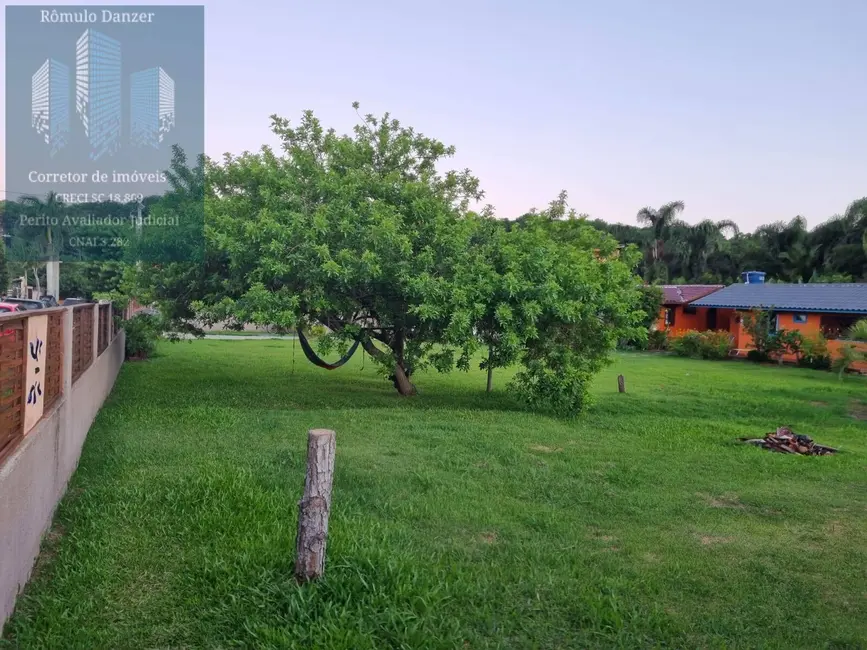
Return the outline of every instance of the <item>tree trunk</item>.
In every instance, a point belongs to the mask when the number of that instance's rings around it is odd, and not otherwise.
[[[417,392],[416,388],[407,375],[400,363],[396,363],[394,369],[394,380],[398,391],[401,396],[411,396],[416,394]]]
[[[489,393],[492,391],[492,383],[493,367],[492,363],[493,351],[493,347],[489,347],[489,352],[487,364],[487,379],[486,392]]]
[[[398,392],[401,396],[411,396],[417,394],[417,390],[410,380],[411,370],[407,371],[403,366],[402,356],[403,350],[403,338],[399,337],[396,344],[392,347],[392,351],[398,360],[395,364],[393,374],[389,376]],[[369,338],[363,337],[361,343],[362,347],[372,358],[381,362],[385,361],[385,353],[375,346]]]

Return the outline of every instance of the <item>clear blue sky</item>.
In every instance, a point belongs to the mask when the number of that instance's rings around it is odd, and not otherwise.
[[[350,103],[358,99],[364,112],[388,112],[426,134],[458,147],[453,166],[472,168],[500,216],[515,216],[534,206],[542,208],[564,188],[576,210],[610,221],[632,223],[639,208],[678,199],[686,202],[686,220],[732,218],[744,228],[803,214],[813,226],[867,193],[867,46],[862,34],[867,18],[867,0],[731,0],[720,2],[687,0],[529,1],[438,0],[434,2],[229,0],[206,2],[206,149],[211,156],[254,149],[271,142],[268,116],[274,112],[295,120],[305,108],[313,109],[327,126],[348,131],[356,117]]]

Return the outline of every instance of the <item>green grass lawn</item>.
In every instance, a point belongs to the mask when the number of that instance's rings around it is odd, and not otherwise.
[[[507,373],[495,374],[495,393],[485,395],[483,372],[417,375],[420,396],[404,400],[360,358],[333,373],[312,367],[297,350],[292,374],[292,341],[162,343],[158,359],[125,365],[112,395],[97,419],[32,581],[21,598],[0,647],[18,648],[650,648],[864,648],[867,638],[867,423],[851,414],[867,417],[867,382],[857,377],[840,382],[829,373],[728,362],[705,362],[642,354],[623,355],[594,382],[595,405],[573,422],[522,412],[503,389]],[[318,583],[298,588],[292,578],[297,502],[302,491],[307,428],[328,427],[337,431],[337,459],[326,577]],[[803,457],[772,453],[732,442],[738,436],[762,434],[783,424],[843,451],[834,457]],[[625,374],[628,393],[617,394],[616,374]]]

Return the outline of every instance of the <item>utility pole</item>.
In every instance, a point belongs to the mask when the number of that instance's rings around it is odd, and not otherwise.
[[[47,294],[52,296],[56,299],[59,299],[59,287],[60,265],[59,259],[56,259],[52,252],[52,258],[47,261],[46,266],[46,286]]]
[[[51,230],[51,224],[48,227],[48,236],[50,248],[49,254],[49,258],[46,264],[46,289],[47,295],[53,296],[55,300],[59,300],[60,296],[59,286],[60,272],[59,248],[54,240]]]

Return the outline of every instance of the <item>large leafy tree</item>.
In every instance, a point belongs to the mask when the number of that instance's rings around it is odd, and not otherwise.
[[[444,343],[444,332],[453,327],[453,314],[439,308],[438,295],[452,293],[456,263],[466,254],[477,222],[468,215],[468,204],[481,198],[478,181],[468,171],[439,173],[438,166],[454,150],[388,117],[364,116],[350,136],[324,129],[312,113],[306,112],[297,128],[278,116],[273,118],[273,130],[282,143],[282,156],[266,147],[256,154],[229,156],[209,170],[215,196],[209,207],[214,243],[230,261],[220,300],[203,300],[198,309],[212,319],[227,318],[286,327],[302,327],[318,322],[331,329],[322,349],[358,338],[366,351],[389,371],[401,395],[412,395],[416,390],[410,379],[412,372],[435,360],[443,370],[444,353],[458,350],[458,357],[468,358],[473,341],[455,337],[433,358],[434,347]]]
[[[268,148],[207,164],[205,193],[207,253],[203,264],[140,264],[137,272],[149,298],[166,301],[166,313],[178,323],[196,317],[208,322],[224,320],[303,329],[322,323],[330,332],[319,340],[320,352],[342,351],[358,340],[405,396],[416,392],[412,373],[424,367],[469,369],[473,355],[486,344],[490,367],[524,364],[513,386],[528,402],[566,413],[582,408],[588,379],[606,360],[617,339],[629,334],[642,315],[637,306],[636,249],[620,250],[616,241],[567,210],[563,194],[543,214],[530,213],[511,225],[493,218],[488,210],[474,214],[468,206],[483,197],[477,180],[467,171],[439,171],[454,149],[385,117],[364,116],[349,136],[326,130],[309,111],[296,126],[274,116],[272,126],[282,145],[280,153]],[[187,183],[179,183],[165,209],[184,211],[199,198]],[[176,176],[181,177],[183,164],[177,160]]]

